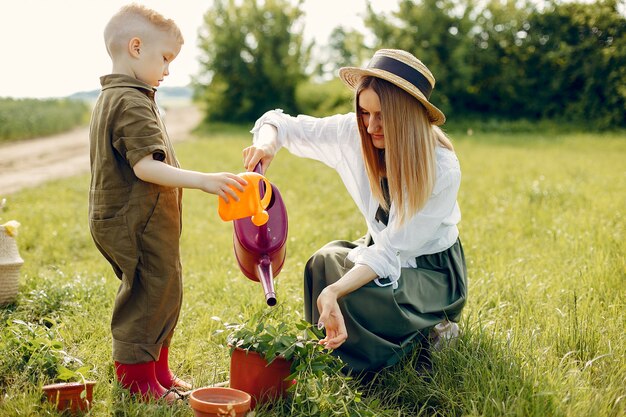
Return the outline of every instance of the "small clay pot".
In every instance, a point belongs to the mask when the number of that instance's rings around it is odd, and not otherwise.
[[[188,397],[188,401],[196,417],[244,417],[246,413],[250,410],[251,396],[245,392],[236,389],[225,387],[205,387],[193,390]]]
[[[281,397],[285,397],[287,389],[295,383],[295,380],[286,380],[291,373],[291,362],[281,357],[277,357],[269,364],[259,353],[238,348],[235,348],[231,355],[230,374],[230,387],[238,389],[246,392],[252,396],[251,408],[254,408],[257,402],[261,403]]]
[[[93,388],[96,382],[94,381],[61,383],[46,385],[42,388],[49,402],[56,405],[58,411],[68,410],[73,414],[79,412],[86,411],[90,408],[93,397]],[[83,391],[86,394],[81,398]]]

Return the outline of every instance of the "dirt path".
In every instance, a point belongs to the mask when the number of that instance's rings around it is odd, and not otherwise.
[[[89,151],[88,128],[84,127],[57,135],[0,145],[0,198],[23,188],[35,186],[49,180],[81,174],[89,171]],[[200,121],[202,116],[199,110],[193,106],[184,106],[167,109],[165,121],[170,138],[174,141],[179,141],[188,137],[190,132]]]

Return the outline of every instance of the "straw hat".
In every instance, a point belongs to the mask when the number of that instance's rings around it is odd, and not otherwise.
[[[353,67],[344,67],[339,70],[339,76],[351,89],[355,89],[360,79],[365,76],[371,76],[383,79],[392,83],[409,93],[424,105],[427,110],[431,123],[438,125],[445,123],[445,115],[436,107],[428,101],[435,84],[435,78],[427,67],[418,59],[407,51],[393,49],[379,49],[365,68]]]

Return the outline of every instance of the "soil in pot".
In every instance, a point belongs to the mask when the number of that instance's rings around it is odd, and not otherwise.
[[[281,357],[276,358],[272,363],[268,365],[267,361],[257,352],[236,348],[232,353],[231,357],[230,372],[230,387],[238,389],[246,392],[252,396],[251,408],[254,408],[257,402],[261,403],[270,400],[285,396],[288,388],[295,383],[295,380],[285,380],[291,373],[290,368],[292,363]]]
[[[78,412],[87,411],[90,407],[93,397],[93,389],[95,381],[61,383],[46,385],[42,388],[49,402],[56,405],[57,409],[60,411],[68,410],[73,414]],[[81,396],[80,394],[86,392]]]

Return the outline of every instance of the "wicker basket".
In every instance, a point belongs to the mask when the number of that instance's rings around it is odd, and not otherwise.
[[[18,250],[17,243],[14,237],[8,234],[5,228],[0,225],[0,304],[5,304],[15,301],[18,292],[19,276],[19,272],[24,262],[20,256]]]

